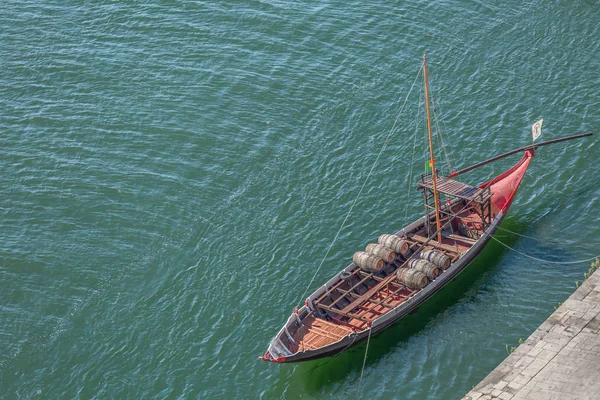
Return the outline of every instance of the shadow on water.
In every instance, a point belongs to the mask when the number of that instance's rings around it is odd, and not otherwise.
[[[458,301],[466,295],[474,296],[480,286],[490,279],[497,269],[498,262],[507,251],[506,247],[491,239],[488,244],[476,259],[457,277],[433,296],[416,310],[389,328],[371,338],[368,351],[367,365],[376,364],[380,359],[396,349],[403,348],[407,346],[411,337],[422,331],[446,310],[455,306]],[[295,372],[300,374],[304,390],[313,395],[323,391],[328,385],[348,379],[349,375],[360,374],[362,367],[366,345],[366,340],[335,356],[299,364]],[[522,233],[528,228],[525,221],[521,222],[508,218],[502,223],[502,227],[513,232]],[[503,235],[502,243],[512,246],[518,240],[518,236],[496,231],[496,235]]]

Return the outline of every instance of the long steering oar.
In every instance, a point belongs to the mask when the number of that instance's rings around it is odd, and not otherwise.
[[[535,144],[535,143],[491,158],[485,161],[480,162],[465,168],[458,171],[452,171],[448,176],[449,178],[453,178],[459,175],[470,171],[479,167],[517,153],[532,149],[534,150],[541,146],[547,145],[580,138],[589,136],[593,135],[592,131],[587,133],[584,133],[565,137],[546,141]]]

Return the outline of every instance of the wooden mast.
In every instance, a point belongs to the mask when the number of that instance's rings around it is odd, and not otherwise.
[[[437,189],[437,181],[435,163],[436,161],[434,157],[432,134],[430,111],[428,88],[428,79],[426,57],[425,53],[423,57],[424,69],[425,97],[428,132],[429,139],[430,157],[430,164],[432,172],[432,176],[434,195],[435,210],[436,216],[437,236],[437,240],[440,244],[442,241],[441,235],[440,212],[439,199]]]

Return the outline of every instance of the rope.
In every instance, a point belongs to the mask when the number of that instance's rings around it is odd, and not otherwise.
[[[538,238],[522,234],[500,227],[498,227],[498,229],[509,233],[515,235],[525,238],[533,240],[537,242],[541,242],[542,240]],[[589,242],[591,243],[579,244],[575,247],[584,248],[591,248],[589,247],[597,248],[600,244],[600,243],[599,243]],[[565,243],[557,240],[549,240],[545,239],[544,242],[558,244],[562,244]],[[498,237],[503,237],[507,238],[510,236],[503,236],[495,235]]]
[[[354,332],[350,334],[354,337],[353,338],[352,342],[348,344],[345,348],[333,356],[332,358],[335,358],[340,354],[346,350],[351,346],[353,345],[358,335],[356,332]]]
[[[413,144],[412,148],[413,148],[410,165],[409,178],[407,182],[407,191],[408,195],[405,206],[405,214],[404,219],[406,220],[408,217],[408,211],[412,190],[410,190],[413,178],[413,173],[414,163],[416,151],[416,141],[418,136],[419,124],[419,120],[418,116],[420,115],[421,111],[421,102],[420,100],[418,105],[416,122],[415,129],[415,133],[413,137]]]
[[[363,375],[366,362],[369,345],[372,329],[371,325],[369,328],[369,333],[365,351],[365,353],[362,368],[358,386],[357,390],[357,394],[356,398],[359,399]]]
[[[498,227],[498,229],[502,230],[509,233],[522,237],[530,239],[537,241],[539,241],[539,239],[529,236],[518,233],[501,227]]]
[[[422,156],[425,161],[424,166],[423,175],[427,175],[428,171],[431,167],[430,165],[429,142],[428,126],[426,122],[423,125],[423,136],[424,142],[422,148]],[[426,114],[424,117],[426,121]]]
[[[525,257],[538,261],[546,263],[555,264],[568,264],[566,265],[577,264],[585,263],[596,260],[600,255],[595,256],[589,259],[574,261],[567,262],[563,261],[551,261],[542,259],[532,256],[526,254],[509,246],[497,239],[493,236],[490,237],[507,248]]]
[[[346,222],[350,215],[370,177],[383,151],[386,147],[393,131],[402,112],[421,72],[419,71],[400,109],[392,127],[389,132],[372,166],[359,191],[334,238],[319,265],[301,298],[304,299],[309,289],[321,268],[324,262],[331,250],[339,235],[344,227]]]
[[[434,96],[432,96],[432,99],[435,123],[436,123],[439,142],[441,142],[441,147],[442,147],[446,163],[448,170],[448,172],[452,171],[452,167],[445,143],[443,137],[443,133],[441,129],[440,128],[440,122],[439,124],[440,119],[437,112],[437,108],[435,102]],[[444,130],[447,131],[445,124],[444,125]],[[442,123],[444,123],[443,120]]]

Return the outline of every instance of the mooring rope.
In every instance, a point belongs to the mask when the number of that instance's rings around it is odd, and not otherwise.
[[[353,332],[350,334],[353,338],[353,340],[345,347],[338,353],[333,356],[332,358],[335,358],[343,352],[353,345],[358,335],[356,332]]]
[[[583,260],[571,261],[553,261],[541,259],[524,253],[504,243],[493,236],[490,237],[510,250],[515,252],[527,258],[546,263],[555,264],[569,264],[567,265],[576,264],[580,264],[590,262],[596,260],[600,255],[595,256],[591,258]]]
[[[500,227],[497,228],[497,229],[522,237],[530,239],[537,241],[539,241],[540,240],[531,236],[524,235],[510,230]]]
[[[345,226],[346,222],[359,198],[371,175],[381,155],[386,147],[401,114],[415,85],[423,67],[423,65],[417,74],[417,75],[400,109],[391,129],[390,130],[372,166],[359,191],[348,211],[341,225],[322,260],[319,265],[300,300],[303,301],[310,287],[314,281],[338,237],[342,230]]]
[[[369,345],[372,330],[372,326],[369,322],[369,333],[365,351],[365,353],[362,368],[358,386],[357,391],[357,397],[355,398],[359,399],[363,375],[366,362]]]
[[[565,244],[563,242],[556,240],[541,239],[534,237],[526,235],[500,227],[496,228],[505,232],[525,238],[538,242],[550,243],[555,244]],[[591,243],[579,244],[575,247],[582,248],[587,248],[591,247],[596,248],[600,247],[600,243],[590,242]],[[500,236],[496,235],[496,237],[502,237],[506,238],[510,236]]]

